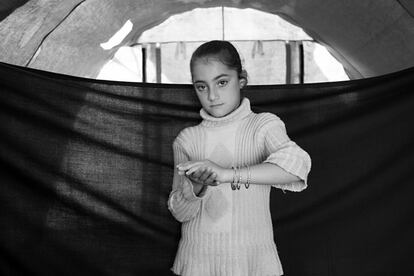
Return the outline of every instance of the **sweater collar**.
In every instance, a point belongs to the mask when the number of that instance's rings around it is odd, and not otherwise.
[[[201,123],[203,126],[210,127],[220,126],[228,124],[242,119],[249,115],[249,114],[253,112],[251,111],[250,102],[248,98],[244,98],[239,106],[239,107],[227,115],[226,116],[217,118],[212,116],[206,112],[203,108],[200,111],[200,116],[201,116],[203,120]]]

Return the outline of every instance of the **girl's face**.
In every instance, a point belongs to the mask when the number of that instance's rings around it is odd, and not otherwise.
[[[239,79],[237,71],[227,66],[217,59],[210,58],[208,59],[200,59],[195,61],[192,67],[192,81],[199,100],[204,110],[214,117],[221,117],[225,116],[239,107],[241,98],[240,90],[245,84],[245,79]]]

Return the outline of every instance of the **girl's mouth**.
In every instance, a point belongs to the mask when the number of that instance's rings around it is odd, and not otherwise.
[[[218,104],[210,105],[210,107],[215,108],[213,107],[218,107],[224,105],[224,103],[222,103]]]

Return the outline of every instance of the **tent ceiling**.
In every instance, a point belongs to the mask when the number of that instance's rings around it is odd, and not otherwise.
[[[2,1],[0,4],[0,22],[17,8],[22,5],[29,1],[27,0],[2,0]]]
[[[0,4],[0,10],[4,13],[14,10],[10,15],[0,22],[0,61],[51,71],[85,77],[95,77],[104,63],[111,59],[118,47],[134,43],[143,31],[162,22],[172,15],[201,7],[224,6],[242,8],[252,8],[276,14],[301,27],[315,39],[326,46],[343,64],[352,77],[357,78],[374,76],[388,73],[414,66],[414,6],[411,0],[367,0],[363,1],[357,0],[260,0],[253,1],[231,0],[224,1],[210,0],[92,0],[31,0],[24,4],[25,1],[5,1]],[[104,49],[99,45],[109,40],[129,19],[133,25],[132,30],[116,48]]]

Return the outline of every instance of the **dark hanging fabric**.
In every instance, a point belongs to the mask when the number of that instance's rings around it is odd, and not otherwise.
[[[166,203],[171,187],[173,170],[172,141],[182,128],[199,123],[199,105],[190,85],[166,85],[97,81],[44,72],[0,63],[0,275],[169,275],[179,240],[180,226],[169,213]],[[300,193],[287,193],[274,189],[271,194],[271,208],[277,246],[286,276],[414,275],[414,205],[412,200],[414,193],[413,171],[414,157],[414,68],[384,76],[356,81],[298,85],[250,86],[244,93],[251,100],[253,111],[272,111],[285,121],[289,136],[309,153],[313,162],[308,189]]]

